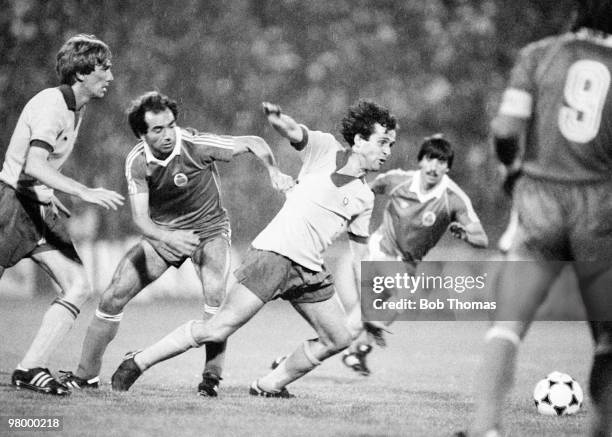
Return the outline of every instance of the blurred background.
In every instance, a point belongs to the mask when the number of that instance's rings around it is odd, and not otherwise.
[[[210,132],[235,135],[256,134],[268,140],[283,170],[296,176],[301,163],[298,155],[266,123],[259,106],[262,101],[278,102],[285,112],[314,129],[338,133],[338,126],[348,107],[360,98],[369,98],[389,107],[399,120],[398,142],[385,169],[415,167],[417,148],[424,137],[440,131],[455,145],[456,157],[450,176],[468,192],[494,244],[506,225],[509,202],[498,189],[500,181],[488,139],[488,125],[495,112],[519,48],[532,41],[566,29],[573,4],[572,0],[426,0],[234,0],[228,1],[0,0],[0,151],[3,156],[21,109],[28,99],[43,88],[58,85],[54,69],[56,52],[67,38],[78,33],[93,33],[112,47],[114,81],[105,99],[90,103],[74,152],[62,171],[91,186],[102,186],[127,194],[123,162],[137,140],[130,131],[124,114],[129,101],[145,91],[156,89],[176,99],[180,104],[179,124]],[[280,208],[284,198],[270,188],[268,177],[261,164],[247,156],[220,166],[224,201],[232,220],[234,246],[240,250],[261,230]],[[114,213],[65,200],[73,210],[72,230],[97,290],[105,286],[117,262],[135,237],[128,206]],[[1,290],[28,288],[44,279],[26,260],[0,284]]]

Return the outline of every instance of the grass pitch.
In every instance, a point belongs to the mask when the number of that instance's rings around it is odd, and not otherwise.
[[[99,391],[76,391],[66,399],[13,389],[9,376],[31,341],[50,300],[15,300],[0,296],[0,415],[63,416],[63,431],[43,435],[80,436],[149,436],[153,435],[244,436],[446,436],[467,426],[473,408],[472,389],[476,368],[481,354],[486,322],[400,322],[395,324],[386,349],[376,349],[369,360],[373,373],[368,377],[357,376],[343,366],[338,357],[333,357],[313,372],[289,387],[297,398],[288,400],[255,398],[247,394],[250,381],[266,373],[273,358],[291,351],[302,341],[314,333],[286,302],[273,302],[229,340],[224,381],[217,399],[197,397],[196,390],[203,364],[203,350],[194,350],[156,366],[145,373],[127,393],[112,393],[108,381],[126,351],[146,346],[180,324],[199,315],[199,301],[155,301],[128,305],[117,339],[108,348],[101,375],[103,384]],[[588,394],[579,415],[566,417],[545,417],[537,414],[530,395],[535,383],[553,369],[569,373],[586,389],[592,347],[586,324],[576,322],[540,322],[533,326],[520,353],[516,387],[511,394],[505,421],[510,436],[584,436],[589,406]],[[72,331],[50,364],[53,373],[61,369],[75,370],[79,356],[81,343],[94,309],[93,304],[84,308]],[[29,435],[24,432],[9,431],[0,426],[0,435]]]

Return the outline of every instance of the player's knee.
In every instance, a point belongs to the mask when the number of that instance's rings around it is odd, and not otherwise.
[[[191,330],[194,341],[199,345],[211,342],[214,343],[220,343],[225,341],[231,333],[231,330],[229,326],[211,321],[206,322],[202,320],[198,320],[193,323]]]
[[[93,295],[93,290],[90,285],[84,270],[73,274],[68,280],[66,289],[64,290],[65,298],[79,307],[89,300]]]
[[[116,314],[121,313],[129,300],[124,293],[119,293],[117,289],[111,285],[111,287],[107,288],[103,293],[101,297],[99,305],[99,309],[104,312],[110,314]]]

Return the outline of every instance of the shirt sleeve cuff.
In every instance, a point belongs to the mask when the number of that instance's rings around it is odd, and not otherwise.
[[[53,147],[48,143],[44,141],[36,139],[35,139],[30,142],[30,146],[33,147],[37,147],[42,148],[46,150],[50,153],[54,151]]]
[[[302,139],[301,141],[296,143],[292,142],[290,143],[292,147],[299,151],[304,149],[306,146],[308,142],[308,131],[306,127],[302,125],[300,125],[300,127],[302,131]]]

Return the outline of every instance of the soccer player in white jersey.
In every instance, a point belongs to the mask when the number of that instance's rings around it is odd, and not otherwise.
[[[67,232],[66,223],[70,213],[54,195],[54,189],[76,197],[86,202],[113,209],[123,204],[123,197],[117,193],[101,188],[89,188],[60,173],[61,166],[68,158],[74,146],[86,105],[90,100],[104,97],[113,78],[111,70],[111,53],[107,45],[92,35],[77,35],[66,42],[57,54],[56,70],[61,83],[59,87],[45,89],[34,96],[25,106],[19,118],[8,147],[0,176],[0,274],[23,258],[29,257],[51,275],[60,287],[61,293],[44,315],[41,325],[32,343],[12,375],[12,384],[17,387],[55,395],[67,395],[71,391],[53,377],[47,368],[50,356],[72,326],[82,305],[92,294],[80,259]]]
[[[385,208],[382,223],[370,238],[368,261],[400,261],[404,263],[405,273],[414,274],[418,264],[422,259],[439,241],[448,229],[455,236],[476,247],[487,247],[488,239],[468,196],[447,174],[452,167],[454,156],[451,144],[439,134],[424,139],[417,156],[419,170],[406,171],[402,170],[392,170],[378,176],[369,186],[375,194],[388,196],[389,200]],[[343,362],[357,372],[365,376],[371,374],[366,362],[366,357],[371,350],[374,342],[384,347],[383,328],[377,324],[367,322],[361,323],[361,313],[358,301],[350,314],[350,326],[352,330],[363,331],[360,335],[343,354]]]
[[[347,231],[357,264],[367,252],[368,230],[374,196],[364,179],[365,173],[378,170],[388,157],[395,142],[396,121],[387,110],[370,101],[359,101],[342,121],[342,134],[349,146],[345,149],[331,134],[311,130],[281,112],[276,105],[264,103],[264,109],[272,126],[304,155],[304,163],[296,185],[288,192],[285,204],[268,226],[256,237],[236,273],[238,282],[229,292],[218,313],[210,321],[193,320],[183,325],[158,342],[123,362],[112,377],[113,388],[127,391],[142,372],[159,362],[204,344],[223,341],[248,321],[269,301],[279,297],[289,301],[318,334],[317,338],[307,340],[267,375],[252,383],[249,394],[270,397],[291,397],[285,386],[309,372],[327,358],[341,351],[350,344],[351,336],[347,328],[345,314],[339,302],[332,298],[334,290],[331,276],[323,264],[322,254],[335,238]]]
[[[577,276],[595,346],[589,385],[592,404],[590,437],[612,436],[612,220],[612,93],[610,89],[612,78],[612,2],[608,0],[580,0],[575,22],[572,31],[532,43],[523,48],[513,69],[497,115],[492,124],[495,146],[500,162],[507,167],[510,180],[514,180],[513,207],[518,217],[516,229],[510,236],[508,260],[530,260],[529,264],[506,262],[498,283],[495,322],[486,335],[484,359],[478,371],[475,418],[469,436],[502,436],[501,426],[505,397],[512,387],[518,347],[537,311],[565,263],[570,262]]]
[[[228,214],[221,204],[216,161],[230,161],[235,156],[251,152],[266,166],[274,187],[283,191],[293,186],[293,178],[278,171],[271,149],[262,138],[255,136],[231,136],[197,132],[177,126],[178,104],[159,92],[153,91],[136,98],[128,111],[128,119],[135,136],[141,140],[129,154],[126,160],[126,174],[133,220],[143,237],[120,261],[109,287],[104,291],[83,343],[81,358],[76,373],[64,372],[61,381],[72,388],[98,388],[103,353],[118,331],[124,308],[143,288],[160,277],[171,266],[179,267],[187,258],[191,259],[202,284],[205,300],[203,319],[209,318],[216,313],[225,295],[229,271],[230,247],[230,226]],[[198,392],[202,396],[216,396],[222,373],[225,342],[206,344],[206,362]]]

